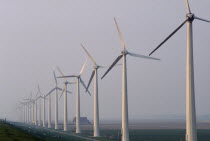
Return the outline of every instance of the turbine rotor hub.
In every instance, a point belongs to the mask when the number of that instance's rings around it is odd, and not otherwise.
[[[96,65],[95,64],[94,69],[97,69],[101,66]]]
[[[128,53],[128,51],[126,50],[124,50],[122,51],[121,52],[122,55],[127,55]]]
[[[189,19],[188,20],[192,22],[195,18],[194,19],[194,14],[192,13],[190,13],[185,16]]]

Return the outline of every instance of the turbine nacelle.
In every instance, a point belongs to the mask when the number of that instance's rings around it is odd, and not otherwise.
[[[126,50],[122,50],[121,53],[123,55],[127,55],[128,53],[128,51]]]
[[[195,15],[193,13],[189,13],[185,16],[189,19],[187,20],[192,22],[195,18]]]
[[[96,69],[100,68],[102,67],[98,65],[94,65],[93,68]]]
[[[210,20],[207,20],[196,16],[192,13],[191,12],[188,0],[185,0],[185,2],[188,13],[186,16],[186,19],[173,31],[170,35],[165,38],[165,40],[163,40],[149,55],[149,56],[151,55],[157,50],[167,41],[178,31],[184,26],[186,22],[190,22],[192,23],[194,19],[195,19],[206,22],[210,23]]]

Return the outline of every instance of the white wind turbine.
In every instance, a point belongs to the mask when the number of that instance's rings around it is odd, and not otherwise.
[[[187,24],[187,35],[186,54],[186,141],[197,141],[197,137],[196,120],[195,98],[194,83],[194,73],[193,54],[193,29],[192,24],[195,18],[196,19],[202,21],[209,22],[210,22],[210,21],[200,18],[191,13],[190,7],[188,1],[189,0],[185,0],[185,2],[187,10],[188,14],[187,12],[186,18],[182,24],[176,29],[162,42],[148,55],[150,55],[156,51],[158,49],[169,39],[180,29],[183,27],[186,22]]]
[[[64,92],[65,92],[64,95],[64,122],[63,120],[64,124],[63,122],[64,126],[64,131],[67,131],[69,129],[67,128],[68,122],[68,112],[67,108],[68,110],[67,105],[68,105],[67,102],[67,91],[68,93],[67,89],[67,85],[70,84],[76,84],[74,83],[69,82],[65,79],[67,78],[64,78],[64,87],[61,93],[60,97],[60,99],[63,93]],[[64,75],[62,71],[61,71],[59,67],[57,67],[58,71],[60,72],[63,77]],[[71,93],[70,91],[69,93]]]
[[[36,126],[37,124],[37,105],[35,100],[38,94],[38,92],[35,97],[33,98],[35,99],[31,99],[31,100],[33,104],[33,122]]]
[[[30,95],[29,99],[23,99],[28,101],[26,102],[25,103],[26,108],[25,106],[26,110],[25,113],[26,111],[26,122],[29,123],[30,123],[30,116],[31,118],[30,114],[31,110],[30,109],[31,106],[30,105],[31,102],[28,100],[32,98],[32,95]]]
[[[57,81],[56,83],[56,87],[55,87],[46,94],[45,97],[49,97],[47,98],[48,100],[48,128],[51,128],[51,95],[50,95],[53,91],[58,90],[62,91],[62,89],[58,87],[57,86]],[[55,105],[55,107],[56,107],[56,106]],[[55,111],[56,111],[56,110],[55,109]],[[55,113],[55,115],[56,115],[56,114]]]
[[[34,113],[35,111],[34,115],[35,117],[34,116],[35,121],[35,125],[39,125],[37,123],[37,110],[38,112],[37,107],[37,99],[39,99],[39,97],[38,97],[34,100],[35,106],[35,108]]]
[[[80,81],[82,85],[86,90],[86,86],[84,82],[81,77],[81,73],[82,74],[87,62],[87,58],[81,69],[79,75],[75,75],[63,76],[57,78],[61,78],[72,77],[77,79],[77,87],[76,102],[76,133],[81,133],[80,124],[80,89],[79,85],[80,87]],[[89,91],[88,92],[90,95]]]
[[[40,95],[39,97],[40,101],[38,102],[40,102],[39,106],[40,104],[39,111],[39,126],[41,126],[41,99],[43,99],[42,112],[43,116],[42,114],[42,126],[45,127],[46,127],[45,120],[45,99],[47,99],[45,94],[44,96],[41,95],[41,91],[39,86],[38,84],[38,88]]]
[[[27,109],[27,123],[30,123],[30,103],[28,102],[26,103]]]
[[[94,69],[92,73],[89,81],[87,87],[86,91],[87,91],[94,76],[94,137],[98,137],[100,136],[99,121],[99,108],[98,93],[98,69],[101,68],[105,68],[103,67],[98,65],[91,55],[90,54],[85,48],[81,43],[81,45],[91,60],[94,64]]]
[[[54,88],[45,96],[48,96],[48,99],[50,99],[50,101],[48,101],[48,128],[51,128],[51,99],[50,95],[53,91],[57,92],[55,94],[55,122],[54,120],[55,124],[55,129],[58,129],[58,90],[62,90],[62,89],[58,87],[57,83],[57,79],[54,70],[53,73],[55,81],[55,88]]]
[[[28,108],[29,110],[28,106],[28,102],[24,102],[25,114],[25,122],[28,123]]]
[[[39,99],[39,107],[38,105],[39,109],[38,120],[38,126],[41,126],[41,97],[42,99],[40,88],[38,84],[38,92],[40,95],[37,100]]]
[[[46,127],[45,120],[45,99],[47,99],[45,95],[40,97],[43,99],[43,108],[42,113],[43,115],[42,116],[43,120],[42,118],[43,122],[42,120],[43,125],[42,123],[43,127]]]
[[[32,92],[31,95],[28,99],[23,99],[26,100],[29,102],[30,106],[30,117],[33,117],[30,119],[33,124],[34,120],[34,100],[32,98]],[[31,107],[31,105],[32,105],[32,106]],[[31,109],[32,109],[32,110],[31,111]]]
[[[27,100],[31,102],[32,104],[32,124],[33,122],[36,126],[37,124],[37,103],[36,102],[37,98],[36,98],[39,93],[39,91],[34,98],[25,99],[23,100]],[[32,93],[31,96],[32,98]]]
[[[19,115],[20,114],[20,123],[21,121],[24,122],[23,118],[24,118],[21,114],[23,114],[23,110],[22,105],[16,104],[16,110],[20,111]]]
[[[108,69],[102,77],[101,79],[103,79],[106,75],[115,65],[121,58],[123,59],[122,62],[122,128],[121,132],[122,136],[122,141],[129,141],[128,117],[128,108],[127,91],[127,72],[126,59],[126,55],[131,55],[129,56],[137,57],[145,59],[147,59],[160,60],[158,59],[146,56],[133,53],[129,52],[126,50],[124,41],[121,33],[117,23],[116,19],[114,19],[118,32],[121,42],[122,46],[122,50],[121,55],[120,54],[117,58]]]
[[[19,102],[22,107],[23,111],[22,115],[23,113],[23,123],[27,122],[26,121],[26,115],[25,102]]]
[[[41,120],[40,122],[41,118],[41,96],[38,96],[35,100],[35,125],[41,126]],[[37,123],[38,120],[38,125]],[[38,107],[38,108],[37,109],[37,107]]]
[[[37,107],[37,103],[38,99],[40,99],[41,96],[37,97],[40,92],[39,89],[39,84],[38,87],[38,91],[35,97],[33,98],[35,99],[31,99],[34,104],[34,117],[35,123],[34,121],[35,125],[36,125],[40,126],[41,124],[40,125],[41,115],[41,104],[39,101],[40,105],[39,107],[40,107],[39,111],[40,111],[39,115],[38,124],[37,123],[37,114],[38,116],[37,111],[38,111]]]
[[[57,87],[58,89],[57,80],[54,70],[53,72],[55,81],[55,85],[56,89],[55,90],[56,94],[55,92],[55,129],[58,129],[58,91]]]
[[[30,101],[28,101],[29,107],[29,122],[31,122],[32,124],[33,118],[33,114],[32,116],[33,109],[32,111],[33,105],[34,104]],[[32,98],[32,94],[31,92],[30,99]]]

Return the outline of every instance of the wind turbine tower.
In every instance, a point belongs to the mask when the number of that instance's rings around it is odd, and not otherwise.
[[[206,22],[210,22],[209,20],[207,20],[200,18],[196,16],[192,13],[191,12],[188,0],[185,0],[185,2],[187,10],[188,14],[187,12],[186,18],[182,24],[176,29],[162,42],[148,55],[150,55],[152,54],[158,49],[169,39],[180,29],[187,23],[187,34],[186,53],[186,141],[197,141],[197,137],[196,120],[195,98],[194,83],[194,72],[193,53],[193,28],[192,24],[194,20],[195,19]]]
[[[81,70],[80,71],[79,75],[75,75],[63,76],[57,78],[61,78],[72,77],[76,78],[77,91],[76,96],[76,133],[81,133],[80,124],[80,88],[79,86],[81,85],[79,85],[81,81],[82,86],[86,89],[86,86],[84,82],[81,77],[81,73],[82,74],[87,62],[87,58],[85,62],[83,65]],[[88,92],[90,95],[89,91]]]
[[[124,41],[121,33],[117,23],[116,19],[114,19],[118,32],[121,41],[122,47],[121,56],[120,54],[108,69],[102,77],[101,79],[103,79],[110,70],[116,65],[118,61],[122,58],[122,127],[121,132],[122,135],[121,140],[124,141],[129,141],[129,131],[128,124],[129,126],[128,119],[128,104],[127,87],[127,69],[126,56],[129,55],[135,57],[137,57],[147,59],[160,60],[158,59],[146,56],[133,53],[129,52],[126,50]]]

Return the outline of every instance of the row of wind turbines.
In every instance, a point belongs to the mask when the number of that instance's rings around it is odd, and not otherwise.
[[[122,137],[122,141],[129,141],[129,127],[128,112],[127,75],[127,65],[126,59],[127,55],[144,59],[160,60],[149,56],[156,51],[169,39],[180,29],[187,23],[187,28],[186,61],[186,141],[197,141],[196,118],[195,102],[194,81],[193,51],[193,29],[192,24],[195,18],[196,19],[201,21],[210,22],[210,21],[200,18],[196,16],[191,12],[188,0],[185,0],[187,11],[186,17],[182,24],[177,28],[162,42],[147,56],[142,55],[129,52],[126,48],[120,29],[117,23],[116,19],[114,19],[122,45],[122,50],[120,54],[111,65],[104,74],[101,79],[103,79],[116,64],[122,59],[122,128],[121,133]],[[43,127],[45,127],[45,99],[49,100],[48,101],[48,128],[51,128],[51,108],[50,110],[51,101],[50,94],[54,91],[56,91],[55,96],[55,129],[58,129],[58,91],[62,91],[61,96],[64,92],[64,131],[67,131],[67,94],[70,93],[67,89],[68,84],[77,84],[76,103],[76,133],[81,133],[80,124],[80,82],[90,95],[88,89],[93,78],[94,78],[94,136],[96,137],[100,136],[99,121],[99,112],[98,89],[98,69],[103,67],[98,65],[89,52],[85,48],[82,44],[82,47],[90,59],[93,63],[94,68],[89,81],[87,87],[81,77],[83,71],[87,62],[87,59],[78,75],[69,75],[65,76],[59,68],[58,69],[62,76],[58,77],[57,78],[64,78],[64,88],[62,89],[57,86],[57,79],[54,72],[54,75],[56,86],[48,93],[44,96],[37,97],[36,95],[34,99],[29,98],[27,102],[21,102],[24,106],[24,115],[25,121],[29,121],[31,117],[30,116],[30,108],[32,107],[33,111],[32,117],[35,125],[41,126],[40,120],[41,118],[41,110],[39,110],[39,119],[37,124],[37,99],[43,99]],[[76,82],[69,82],[65,79],[69,77],[76,78]],[[41,93],[38,86],[38,91],[37,95]],[[32,104],[32,106],[29,105]]]

